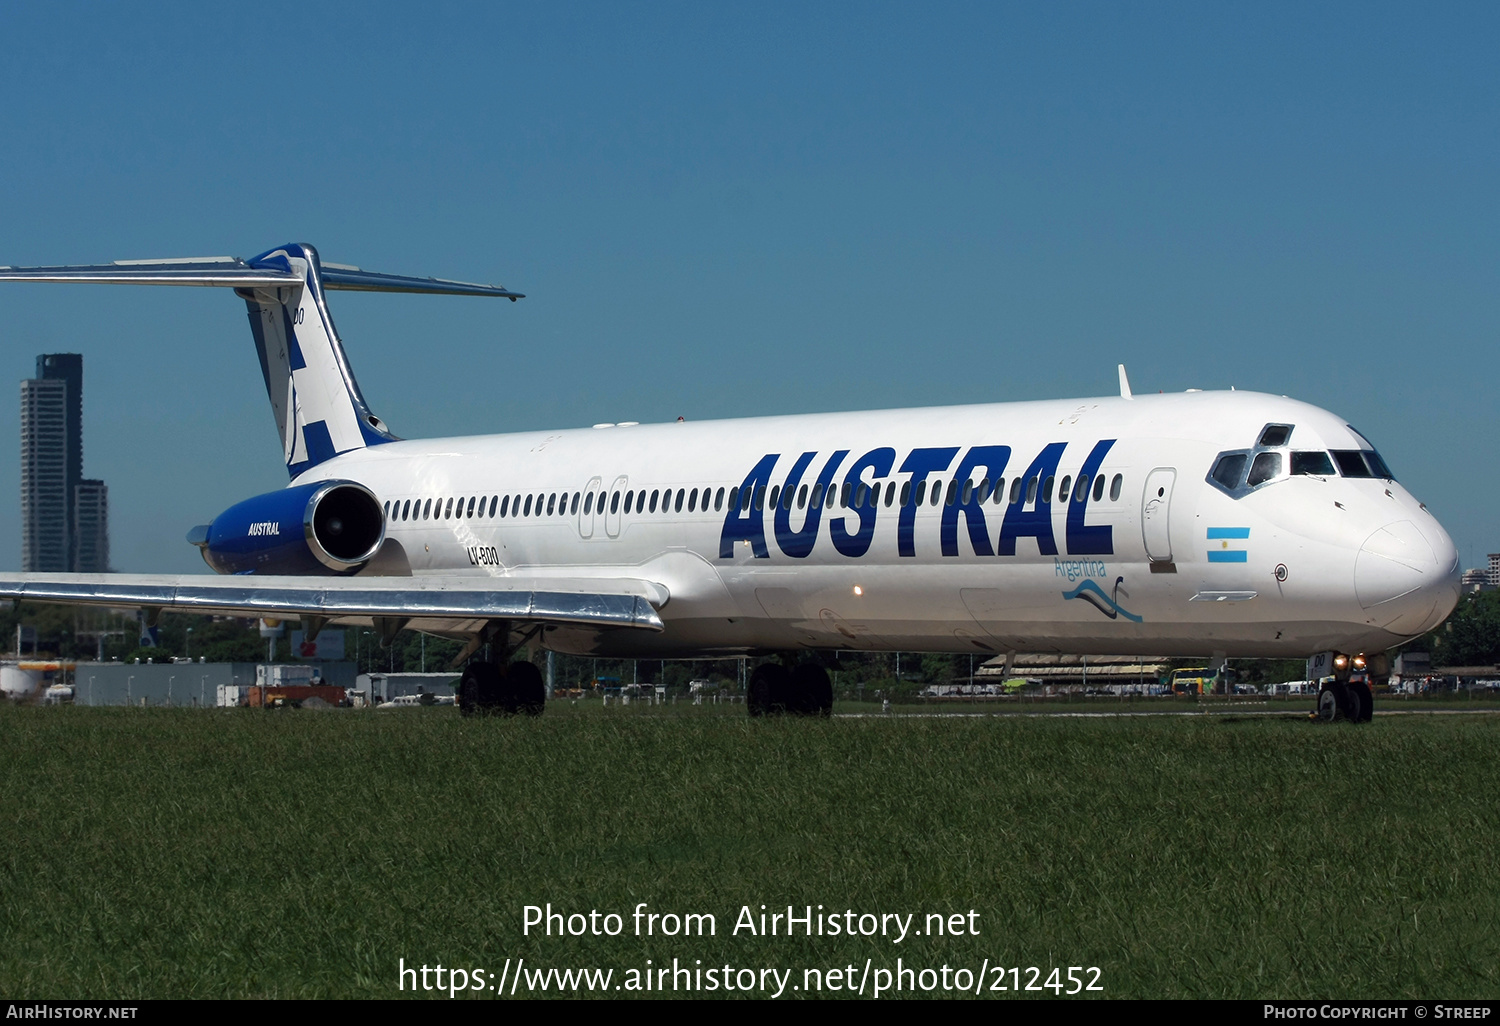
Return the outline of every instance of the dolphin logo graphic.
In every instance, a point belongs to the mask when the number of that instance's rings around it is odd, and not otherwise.
[[[1064,599],[1082,599],[1088,602],[1111,619],[1116,619],[1121,616],[1134,623],[1142,622],[1143,617],[1131,613],[1120,606],[1117,601],[1120,586],[1123,582],[1124,577],[1117,577],[1114,583],[1113,596],[1107,594],[1092,580],[1086,579],[1070,592],[1063,592]]]

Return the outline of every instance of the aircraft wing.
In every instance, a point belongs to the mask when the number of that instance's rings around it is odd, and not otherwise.
[[[354,624],[400,621],[418,630],[463,632],[477,629],[489,621],[664,630],[656,607],[666,603],[667,589],[651,581],[621,579],[428,576],[416,577],[350,577],[91,574],[0,574],[0,598],[56,603],[285,619],[316,618],[324,622]]]

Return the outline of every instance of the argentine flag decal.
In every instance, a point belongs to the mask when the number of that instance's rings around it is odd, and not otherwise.
[[[1247,548],[1241,547],[1249,536],[1251,530],[1247,527],[1209,527],[1207,531],[1207,538],[1211,544],[1207,553],[1208,561],[1212,563],[1243,563],[1248,561]],[[1239,546],[1232,546],[1232,542],[1240,542]]]

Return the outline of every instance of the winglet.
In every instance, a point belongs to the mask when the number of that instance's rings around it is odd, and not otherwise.
[[[1124,363],[1118,365],[1118,369],[1120,392],[1121,398],[1128,400],[1134,399],[1128,379]]]

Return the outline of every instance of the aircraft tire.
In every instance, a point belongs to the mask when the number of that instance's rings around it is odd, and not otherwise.
[[[458,693],[458,702],[461,714],[465,716],[487,715],[497,710],[501,703],[501,678],[497,667],[488,662],[475,662],[466,667],[460,681]]]
[[[785,668],[778,663],[761,663],[752,673],[747,688],[747,712],[753,717],[782,714],[788,711],[788,700],[791,696],[791,679]]]
[[[1354,723],[1367,723],[1373,720],[1373,696],[1369,685],[1365,683],[1354,683],[1346,686],[1349,697],[1349,708],[1348,719]]]
[[[832,686],[827,671],[821,666],[814,663],[803,663],[794,668],[790,675],[791,702],[789,708],[799,714],[826,717],[831,715],[833,697]]]
[[[1343,694],[1344,688],[1342,684],[1325,684],[1319,691],[1316,709],[1316,716],[1319,721],[1326,723],[1334,722],[1343,716],[1347,701]]]
[[[523,714],[531,716],[540,716],[544,709],[546,696],[545,687],[540,670],[532,662],[518,661],[511,664],[507,678],[504,708],[507,715]]]

